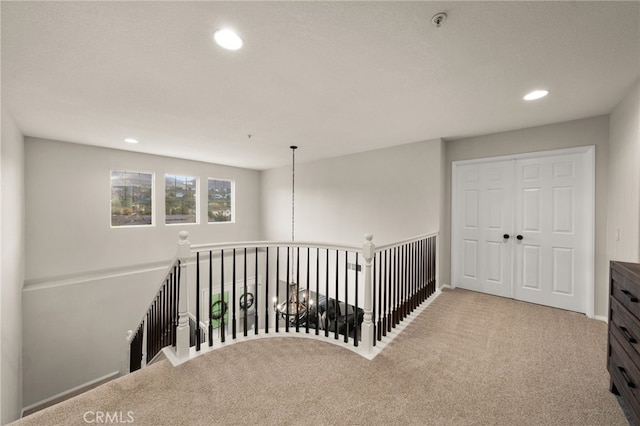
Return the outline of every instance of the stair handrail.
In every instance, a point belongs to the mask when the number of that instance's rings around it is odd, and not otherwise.
[[[179,278],[181,281],[179,303],[179,315],[177,333],[176,350],[175,354],[177,359],[183,359],[188,358],[190,350],[187,297],[187,286],[181,284],[187,282],[187,266],[189,258],[193,253],[216,249],[249,248],[274,247],[274,246],[324,249],[348,251],[363,255],[365,262],[365,276],[364,280],[365,298],[363,305],[364,314],[361,337],[363,350],[368,353],[373,350],[374,328],[372,321],[372,278],[371,269],[375,246],[372,242],[373,234],[366,234],[363,245],[332,244],[319,242],[299,241],[258,241],[227,243],[213,243],[193,245],[188,241],[188,234],[185,230],[179,233],[178,251],[181,262]]]
[[[149,302],[146,310],[135,329],[129,329],[126,333],[127,356],[125,372],[135,371],[137,367],[132,370],[132,364],[131,360],[132,350],[132,342],[138,337],[138,333],[142,331],[142,350],[140,354],[141,359],[140,362],[141,366],[144,366],[148,360],[147,345],[147,321],[149,313],[162,290],[166,284],[167,280],[180,264],[177,254],[166,269],[158,288]]]

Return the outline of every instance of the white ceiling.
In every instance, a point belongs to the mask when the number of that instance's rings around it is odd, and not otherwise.
[[[640,74],[640,2],[130,2],[2,2],[2,100],[25,135],[259,169],[290,164],[290,145],[299,145],[295,159],[302,162],[441,137],[459,138],[606,114],[623,98]],[[237,52],[225,51],[212,42],[212,30],[225,26],[236,28],[246,45]],[[531,89],[544,87],[552,92],[546,99],[525,103],[521,97]],[[449,17],[439,29],[431,24],[432,15],[445,11]],[[137,146],[123,143],[128,136],[141,140]]]

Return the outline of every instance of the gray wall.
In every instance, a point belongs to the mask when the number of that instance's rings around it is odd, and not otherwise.
[[[28,407],[75,387],[124,369],[126,353],[125,333],[137,326],[158,288],[171,259],[175,256],[179,231],[186,230],[192,243],[256,240],[260,238],[260,172],[211,164],[47,140],[27,138],[25,143],[26,191],[26,275],[24,294],[24,405]],[[236,196],[236,223],[207,224],[206,203],[201,203],[201,224],[164,226],[164,173],[174,173],[200,177],[200,197],[206,197],[206,182],[209,177],[235,180]],[[110,228],[110,170],[155,172],[156,225],[152,227]]]
[[[608,213],[609,228],[607,236],[607,245],[610,259],[615,260],[634,262],[640,261],[640,83],[637,83],[625,98],[613,111],[610,116],[610,131],[609,154],[611,167],[609,168]]]
[[[0,251],[1,255],[0,308],[0,390],[0,423],[5,424],[20,417],[22,406],[22,290],[24,278],[24,151],[23,136],[8,112],[2,107],[1,123],[2,127],[0,151],[0,169],[1,175],[0,198]]]
[[[442,282],[450,283],[451,184],[452,162],[455,161],[574,147],[596,145],[596,179],[595,246],[596,250],[595,269],[595,315],[605,317],[607,308],[608,276],[608,261],[606,251],[607,208],[608,154],[609,123],[608,116],[600,116],[591,118],[488,135],[451,141],[446,141],[446,179],[445,183],[446,199],[446,224],[443,229],[443,244],[448,245],[444,251],[447,258],[441,272]]]
[[[442,188],[440,179],[443,163],[443,145],[440,139],[415,143],[296,165],[295,186],[295,215],[296,241],[316,241],[358,245],[364,243],[364,233],[372,233],[374,244],[381,245],[423,234],[439,232],[440,226]],[[263,171],[261,180],[263,199],[262,207],[264,236],[267,240],[291,240],[291,166]]]

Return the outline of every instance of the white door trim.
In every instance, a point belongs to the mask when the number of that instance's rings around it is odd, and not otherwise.
[[[455,224],[459,223],[459,217],[460,211],[456,194],[457,182],[457,168],[464,165],[486,163],[507,160],[514,160],[573,154],[583,154],[587,165],[585,172],[588,195],[589,208],[583,213],[587,225],[588,233],[586,237],[587,245],[586,250],[591,261],[589,266],[590,270],[587,276],[586,288],[585,313],[589,318],[594,318],[595,292],[595,190],[595,145],[581,147],[499,156],[456,161],[452,161],[451,200],[451,239],[450,243],[451,251],[451,278],[457,275],[453,272],[460,269],[460,256],[456,251],[459,232]],[[456,284],[452,278],[451,287],[455,288]]]

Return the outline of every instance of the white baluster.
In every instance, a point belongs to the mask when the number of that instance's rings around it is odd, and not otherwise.
[[[372,242],[373,234],[365,234],[365,242],[363,245],[363,254],[365,261],[364,288],[365,288],[364,299],[364,315],[361,332],[363,350],[368,353],[373,350],[374,334],[374,326],[372,320],[372,305],[373,287],[372,264],[372,260],[374,256],[374,252],[375,246]]]
[[[178,257],[180,261],[179,303],[178,308],[179,315],[177,328],[176,345],[176,355],[178,359],[188,358],[190,346],[190,336],[188,310],[187,297],[187,263],[190,253],[190,243],[188,240],[188,232],[182,230],[179,234],[178,249]]]

